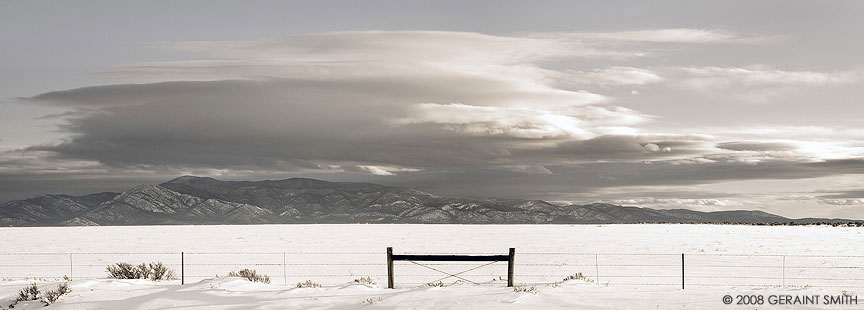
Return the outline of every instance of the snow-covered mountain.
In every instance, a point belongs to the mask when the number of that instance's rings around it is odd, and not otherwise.
[[[468,223],[473,224],[616,223],[663,222],[686,223],[763,223],[790,222],[790,219],[759,211],[700,212],[689,210],[658,210],[598,203],[586,205],[556,205],[540,200],[462,198],[444,198],[416,190],[365,183],[331,182],[300,178],[270,181],[222,181],[205,177],[183,176],[158,185],[140,185],[122,193],[102,193],[83,196],[45,195],[29,199],[12,201],[0,205],[0,226],[126,225],[169,224],[253,224],[276,223]]]

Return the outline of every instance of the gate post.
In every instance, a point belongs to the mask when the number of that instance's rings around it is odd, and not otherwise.
[[[393,263],[393,248],[388,246],[386,251],[387,257],[387,261],[388,283],[388,289],[393,289],[394,287]]]
[[[509,287],[513,287],[514,285],[514,268],[515,252],[515,248],[509,248],[508,263],[508,280],[507,278],[508,283],[507,286]]]
[[[181,285],[185,285],[185,253],[181,251]]]

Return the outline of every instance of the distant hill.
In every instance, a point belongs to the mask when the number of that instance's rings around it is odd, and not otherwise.
[[[158,185],[140,185],[122,193],[101,193],[82,196],[45,195],[29,199],[6,202],[0,205],[0,226],[144,225],[165,224],[263,224],[286,223],[445,223],[468,224],[591,224],[614,223],[731,223],[754,224],[789,223],[837,223],[854,221],[835,219],[791,219],[759,211],[737,211],[703,212],[682,209],[660,210],[598,203],[586,205],[556,205],[540,200],[461,198],[444,198],[416,190],[365,183],[331,182],[301,178],[259,181],[222,181],[205,177],[183,176]]]

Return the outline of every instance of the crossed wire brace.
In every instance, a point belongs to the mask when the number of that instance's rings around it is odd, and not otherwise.
[[[430,283],[441,281],[449,278],[454,277],[476,285],[480,285],[479,283],[469,280],[459,276],[459,275],[487,266],[488,266],[498,262],[495,261],[478,266],[456,273],[452,274],[426,265],[417,263],[411,260],[406,260],[409,262],[422,267],[442,273],[448,275],[446,277],[431,281]]]

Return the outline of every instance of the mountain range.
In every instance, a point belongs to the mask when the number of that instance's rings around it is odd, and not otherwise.
[[[446,198],[415,190],[367,183],[333,182],[302,178],[258,181],[224,181],[204,177],[184,176],[156,185],[141,185],[121,193],[106,192],[81,196],[59,195],[43,195],[33,198],[6,202],[0,205],[0,226],[70,226],[193,224],[358,223],[445,223],[468,224],[592,224],[615,223],[694,223],[792,224],[853,222],[839,219],[791,219],[759,211],[735,211],[703,212],[681,209],[665,210],[623,206],[601,203],[582,205],[558,205],[539,200],[485,198]]]

